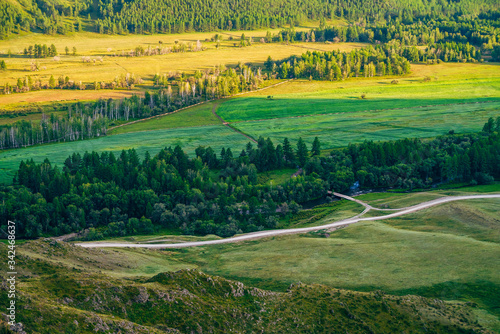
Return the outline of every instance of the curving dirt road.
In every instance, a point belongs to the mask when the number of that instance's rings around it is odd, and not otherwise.
[[[408,214],[437,205],[449,202],[461,200],[480,199],[489,199],[496,198],[500,199],[500,194],[486,194],[476,195],[454,196],[443,197],[406,208],[396,209],[399,211],[386,215],[373,217],[361,218],[361,216],[372,209],[376,209],[365,203],[348,196],[336,193],[334,195],[353,201],[365,206],[365,210],[360,214],[351,218],[319,226],[300,228],[276,230],[271,230],[244,234],[234,237],[222,239],[206,241],[176,243],[156,244],[141,244],[110,242],[99,242],[77,243],[76,245],[89,248],[111,247],[120,248],[128,247],[133,248],[153,248],[157,249],[172,248],[180,248],[202,246],[238,242],[282,235],[304,233],[333,228],[353,224],[362,221],[368,221],[383,220]]]

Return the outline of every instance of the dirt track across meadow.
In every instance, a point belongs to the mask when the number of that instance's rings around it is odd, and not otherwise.
[[[454,201],[463,200],[500,198],[500,194],[487,194],[475,195],[453,196],[448,196],[425,202],[409,207],[393,210],[397,212],[382,216],[362,218],[365,213],[371,210],[381,210],[385,211],[385,209],[377,209],[363,202],[343,194],[333,193],[335,196],[356,202],[364,206],[365,210],[360,214],[354,217],[323,225],[311,227],[290,229],[272,230],[244,234],[233,237],[221,239],[205,241],[174,243],[146,244],[123,243],[117,242],[97,242],[77,243],[77,245],[88,248],[101,248],[105,247],[124,248],[151,248],[155,249],[192,247],[239,242],[290,234],[295,234],[312,232],[322,230],[326,230],[359,222],[368,221],[384,220],[408,214],[434,206]]]

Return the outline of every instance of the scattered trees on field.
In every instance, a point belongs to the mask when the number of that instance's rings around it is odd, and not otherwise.
[[[56,48],[54,44],[51,44],[48,48],[46,44],[40,45],[42,44],[36,44],[33,46],[28,46],[30,47],[24,49],[24,55],[26,55],[30,57],[39,58],[54,57],[58,55]]]

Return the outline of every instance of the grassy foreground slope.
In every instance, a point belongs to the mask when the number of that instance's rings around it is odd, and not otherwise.
[[[478,323],[478,318],[472,307],[462,304],[451,304],[435,299],[428,299],[416,296],[397,297],[378,292],[368,293],[347,291],[319,285],[294,284],[285,292],[273,292],[245,286],[241,283],[207,275],[195,270],[162,273],[150,278],[139,277],[128,279],[107,276],[92,270],[72,268],[66,264],[72,260],[85,256],[87,251],[64,243],[46,240],[27,243],[22,248],[44,249],[45,253],[35,258],[21,250],[19,258],[18,269],[21,273],[18,284],[17,321],[22,322],[26,331],[32,333],[78,333],[111,332],[133,333],[252,332],[281,333],[292,330],[296,333],[329,332],[344,332],[355,333],[378,332],[390,333],[399,332],[416,333],[424,330],[436,333],[461,333],[471,331],[491,332]],[[109,252],[102,251],[100,257],[93,260],[97,265],[109,259]],[[62,255],[66,261],[56,264],[49,260],[53,253]],[[6,293],[1,293],[0,304],[5,308],[8,302]],[[6,254],[6,247],[1,245],[2,254]],[[2,291],[7,286],[3,276]]]
[[[485,200],[450,203],[427,209],[410,215],[378,222],[358,223],[328,234],[320,233],[272,238],[253,242],[186,249],[178,252],[175,257],[198,265],[200,269],[208,273],[241,280],[245,283],[278,290],[297,280],[307,283],[318,283],[336,287],[364,291],[382,290],[394,294],[414,293],[437,298],[472,301],[495,316],[489,320],[496,330],[500,330],[500,305],[497,298],[500,292],[500,222],[498,215],[500,204],[498,200]],[[403,207],[445,195],[457,191],[441,191],[416,194],[371,194],[358,197],[375,206]],[[498,185],[483,187],[482,191],[498,191]]]

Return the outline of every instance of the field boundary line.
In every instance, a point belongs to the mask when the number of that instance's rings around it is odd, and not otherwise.
[[[130,122],[111,127],[106,131],[108,132],[121,127],[137,123],[156,118],[173,114],[189,108],[204,104],[215,101],[233,97],[241,95],[260,91],[274,87],[291,81],[294,79],[287,79],[289,80],[282,81],[275,84],[254,90],[245,92],[242,92],[220,98],[206,100],[192,105],[186,106],[171,112],[156,115],[145,118],[140,119]],[[224,122],[225,122],[219,115],[218,117]]]
[[[441,104],[431,105],[419,106],[400,108],[378,109],[364,110],[355,111],[337,112],[326,113],[310,114],[291,116],[268,118],[252,120],[246,120],[232,121],[229,123],[259,122],[264,121],[284,119],[301,118],[305,117],[322,116],[342,114],[360,113],[369,112],[377,112],[397,110],[410,109],[414,109],[434,107],[445,106],[465,105],[482,104],[496,102],[500,102],[500,100],[496,101],[492,100],[493,101],[485,101],[469,102],[446,104]]]
[[[227,122],[224,121],[221,116],[216,113],[216,109],[217,109],[219,105],[218,103],[214,103],[213,107],[212,108],[212,114],[218,118],[222,123],[222,124],[230,129],[235,132],[244,136],[250,140],[256,143],[257,143],[257,141],[249,135],[246,134],[232,126]]]

